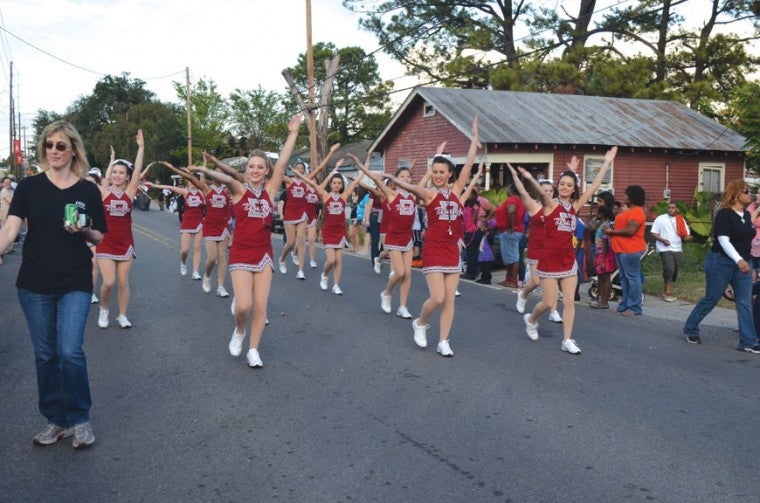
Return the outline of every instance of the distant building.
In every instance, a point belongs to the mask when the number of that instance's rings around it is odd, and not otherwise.
[[[447,141],[446,149],[460,165],[464,163],[470,142],[473,115],[478,114],[481,147],[477,155],[489,168],[487,184],[496,188],[504,187],[512,180],[505,163],[523,166],[535,175],[556,181],[573,154],[581,160],[580,176],[584,185],[591,182],[602,163],[605,151],[613,145],[619,146],[619,153],[600,190],[612,190],[619,199],[628,185],[641,185],[647,191],[647,206],[651,206],[669,193],[671,199],[691,202],[695,191],[722,192],[728,180],[743,178],[745,171],[746,138],[679,103],[666,101],[500,91],[429,88],[422,87],[410,94],[369,150],[382,155],[384,171],[391,172],[414,161],[414,180],[421,178],[439,143]]]

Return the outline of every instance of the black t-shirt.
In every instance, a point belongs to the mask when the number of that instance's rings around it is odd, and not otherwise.
[[[710,251],[726,255],[716,237],[723,235],[728,236],[731,243],[744,260],[749,262],[751,258],[751,242],[755,235],[755,229],[751,221],[750,213],[746,209],[741,217],[731,208],[722,208],[716,213],[713,225],[713,234],[715,238]]]
[[[80,212],[92,219],[92,228],[105,233],[107,230],[100,191],[94,183],[83,179],[66,189],[58,189],[44,173],[26,178],[19,183],[8,213],[27,220],[28,229],[23,248],[22,261],[16,283],[16,287],[40,293],[64,293],[74,291],[92,292],[92,254],[82,233],[70,233],[63,228],[65,204],[76,204]]]

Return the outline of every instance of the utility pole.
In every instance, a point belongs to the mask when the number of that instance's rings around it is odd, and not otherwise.
[[[10,168],[15,167],[15,158],[13,150],[14,128],[14,117],[13,86],[13,63],[11,60],[10,65],[9,92],[9,111],[10,109],[9,118],[9,164]],[[14,172],[12,168],[10,172]]]
[[[311,14],[311,0],[306,0],[307,45],[307,74],[308,96],[309,130],[310,152],[310,163],[312,168],[318,165],[320,161],[317,157],[317,141],[315,100],[314,83],[314,65],[312,39]]]
[[[192,165],[192,132],[191,119],[190,96],[190,88],[189,67],[186,67],[186,98],[187,120],[187,131],[188,141],[187,145],[188,153],[188,167]]]

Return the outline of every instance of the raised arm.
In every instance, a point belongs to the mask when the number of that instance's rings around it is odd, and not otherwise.
[[[226,185],[234,202],[237,203],[242,195],[245,191],[243,184],[235,177],[223,172],[212,170],[204,166],[191,166],[187,168],[192,172],[197,172],[209,177],[209,178],[225,185]]]
[[[461,194],[466,184],[470,177],[471,171],[475,158],[479,144],[478,116],[477,113],[474,117],[472,125],[472,137],[465,164],[461,170],[457,179],[452,186],[452,192],[458,195]]]
[[[201,180],[194,176],[186,170],[176,168],[173,165],[166,161],[160,161],[159,163],[169,169],[176,174],[182,177],[195,186],[199,190],[205,195],[209,190],[208,186],[203,179]]]
[[[391,188],[386,185],[378,174],[373,172],[353,154],[348,154],[348,157],[353,160],[354,164],[369,178],[374,182],[382,197],[390,201],[394,199],[396,194]],[[357,184],[362,179],[360,175],[357,179]]]
[[[473,176],[469,183],[465,189],[459,197],[461,202],[464,203],[469,197],[476,185],[483,172],[484,163],[481,161],[478,166],[478,170]]]
[[[531,217],[541,210],[541,205],[531,197],[513,166],[511,164],[507,163],[508,168],[512,175],[513,184],[520,194],[523,202]],[[542,197],[542,192],[540,184],[537,184],[539,191],[539,197]]]
[[[165,189],[180,195],[185,196],[187,195],[187,189],[173,186],[169,185],[155,184],[151,182],[146,182],[145,185],[149,188],[153,188],[161,190]]]
[[[404,182],[395,176],[388,174],[384,174],[385,178],[389,179],[399,187],[413,194],[422,200],[425,205],[429,204],[435,196],[434,192],[424,187]]]
[[[217,168],[217,169],[234,178],[241,183],[245,183],[245,175],[241,173],[237,170],[226,164],[220,161],[214,156],[203,150],[202,155],[204,162],[209,162]]]
[[[279,157],[272,170],[270,178],[266,185],[266,189],[272,199],[275,196],[282,183],[283,176],[289,159],[292,154],[303,118],[301,114],[293,115],[288,124],[288,128],[289,134],[279,154]]]
[[[555,208],[556,204],[550,195],[544,193],[539,183],[535,180],[530,172],[522,167],[518,166],[518,169],[523,178],[523,179],[527,180],[537,190],[542,202],[543,210],[545,215],[549,215]]]
[[[332,145],[327,154],[320,164],[307,175],[309,179],[315,180],[318,173],[322,171],[328,164],[329,160],[336,150],[340,147],[340,143],[335,143],[337,144]]]
[[[112,168],[115,162],[116,157],[115,156],[115,151],[112,145],[110,145],[110,155],[109,164],[104,175],[102,180],[104,180],[106,186],[110,184],[110,180]]]
[[[321,183],[317,184],[314,180],[303,174],[297,171],[294,171],[295,176],[300,179],[304,181],[307,185],[311,186],[318,194],[320,198],[324,201],[329,197],[329,192],[325,189],[330,180],[332,176],[338,172],[337,169],[333,169],[328,175]]]
[[[604,162],[592,183],[580,196],[574,204],[574,208],[578,211],[597,191],[609,167],[614,160],[618,149],[614,146],[606,152]]]
[[[138,129],[135,138],[138,148],[137,154],[133,166],[133,171],[131,179],[125,191],[133,200],[136,195],[140,185],[142,176],[142,168],[144,153],[144,138],[142,129]]]

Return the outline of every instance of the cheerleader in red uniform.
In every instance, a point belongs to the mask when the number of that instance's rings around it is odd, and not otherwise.
[[[391,201],[385,205],[382,223],[387,223],[384,244],[384,254],[387,250],[391,265],[391,272],[385,289],[380,293],[381,309],[386,313],[392,313],[392,293],[395,287],[399,286],[400,305],[396,313],[401,318],[412,319],[407,307],[408,296],[411,286],[411,275],[413,236],[412,226],[414,222],[416,210],[416,196],[392,183],[390,186],[384,184],[379,176],[365,166],[355,157],[349,156],[362,171],[373,180],[383,193],[386,201]],[[412,177],[410,168],[403,167],[396,170],[394,176],[406,184],[412,184]]]
[[[546,236],[544,225],[545,218],[543,212],[543,208],[539,201],[535,200],[528,194],[513,167],[508,163],[514,184],[521,196],[530,217],[528,240],[525,260],[530,269],[530,279],[518,293],[516,305],[517,312],[524,315],[528,295],[540,285],[540,279],[535,273],[540,252],[544,247]],[[549,180],[540,180],[539,182],[542,192],[551,198],[556,197],[555,189]],[[554,299],[549,318],[552,322],[561,323],[562,319],[556,308],[558,299]]]
[[[313,187],[308,186],[306,196],[307,229],[306,236],[306,240],[309,245],[309,255],[310,257],[309,268],[317,268],[316,257],[316,241],[318,228],[320,197]],[[340,147],[339,143],[332,145],[328,153],[318,167],[307,174],[308,179],[315,180],[318,173],[322,171],[327,165],[331,156]]]
[[[215,265],[217,269],[217,283],[216,296],[223,298],[230,297],[224,286],[227,268],[227,249],[231,236],[229,226],[229,220],[232,215],[232,203],[228,192],[224,186],[218,186],[214,184],[210,184],[204,194],[206,202],[206,211],[203,221],[203,240],[205,244],[207,258],[202,283],[202,290],[208,294],[211,290],[211,274]]]
[[[297,173],[308,185],[315,189],[322,199],[323,205],[324,219],[322,229],[322,238],[326,256],[325,264],[320,277],[320,287],[323,291],[328,289],[329,273],[333,272],[333,282],[332,293],[336,295],[342,295],[342,291],[339,285],[342,271],[342,253],[347,244],[346,229],[346,201],[358,183],[359,176],[346,187],[343,177],[337,172],[343,160],[339,160],[332,171],[319,186],[312,180]],[[330,192],[325,191],[328,184],[330,185]]]
[[[235,299],[234,305],[235,327],[229,345],[229,351],[235,357],[241,353],[249,313],[254,310],[250,326],[250,344],[246,357],[249,367],[263,367],[258,349],[265,325],[267,304],[273,272],[273,254],[271,242],[271,230],[273,223],[273,200],[282,182],[287,162],[295,144],[302,119],[300,115],[294,115],[288,124],[289,135],[271,172],[266,152],[258,150],[253,152],[246,165],[245,183],[241,183],[237,178],[228,174],[233,169],[225,165],[223,172],[211,170],[201,166],[194,166],[190,170],[199,171],[224,184],[230,192],[236,221],[235,237],[230,248],[229,267]]]
[[[540,279],[542,291],[542,300],[534,308],[533,313],[527,313],[523,316],[527,335],[533,340],[538,340],[538,317],[552,305],[553,300],[557,298],[560,287],[563,295],[563,338],[561,349],[572,354],[580,354],[581,351],[572,337],[575,310],[574,298],[577,281],[577,268],[576,255],[573,240],[577,219],[577,212],[597,190],[616,154],[618,148],[614,147],[605,153],[605,161],[590,186],[581,195],[576,171],[579,160],[574,156],[569,166],[571,168],[560,175],[557,190],[558,196],[555,200],[549,195],[542,193],[542,210],[544,217],[545,243],[536,267],[536,274]],[[527,170],[520,168],[520,173],[540,190],[538,184]]]
[[[306,165],[300,161],[292,168],[297,177],[292,178],[282,175],[287,185],[285,191],[287,195],[283,215],[283,224],[285,229],[286,241],[278,261],[279,271],[283,274],[287,273],[287,268],[285,260],[290,252],[295,248],[296,255],[294,259],[299,268],[295,278],[305,280],[305,275],[303,271],[305,256],[305,241],[308,217],[306,209],[306,202],[307,184],[296,175],[304,175]]]
[[[109,301],[114,284],[118,282],[118,302],[119,315],[116,320],[120,328],[128,328],[132,326],[126,315],[130,297],[129,277],[134,256],[134,241],[132,231],[132,203],[137,194],[140,182],[144,151],[144,140],[142,130],[138,130],[136,137],[138,150],[134,165],[123,159],[114,160],[115,155],[112,147],[111,160],[104,179],[100,186],[108,230],[96,251],[96,257],[102,279],[98,324],[99,328],[107,328],[109,324]]]
[[[203,236],[203,215],[206,204],[204,194],[210,191],[204,179],[193,176],[183,169],[179,169],[165,161],[160,161],[161,164],[188,181],[187,188],[166,185],[148,184],[152,188],[167,189],[177,194],[182,195],[185,200],[185,208],[180,226],[181,243],[180,256],[180,272],[183,276],[187,274],[187,259],[189,252],[191,240],[193,245],[193,267],[192,280],[202,280],[199,272],[201,257],[201,244]]]
[[[394,176],[388,176],[397,186],[418,196],[426,208],[428,224],[422,252],[423,268],[430,294],[429,298],[424,302],[419,317],[412,322],[415,343],[420,347],[427,347],[426,331],[428,327],[427,320],[437,308],[441,308],[439,324],[440,332],[437,352],[443,356],[453,356],[448,339],[454,316],[455,295],[461,270],[460,248],[464,229],[462,218],[463,202],[460,198],[465,190],[471,171],[478,145],[477,115],[473,121],[471,143],[465,163],[453,185],[448,183],[455,170],[455,165],[449,156],[439,154],[435,155],[432,164],[432,188],[426,188],[406,183]],[[442,153],[445,143],[438,150]]]

